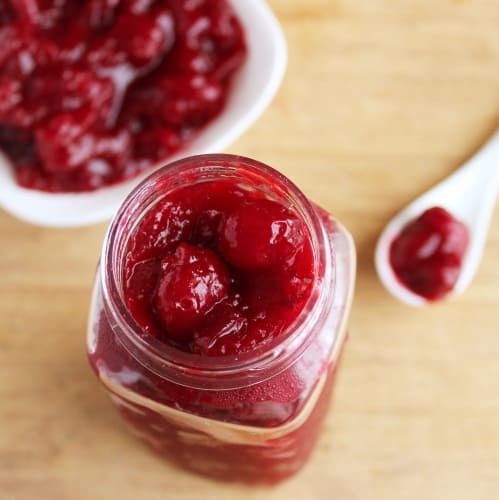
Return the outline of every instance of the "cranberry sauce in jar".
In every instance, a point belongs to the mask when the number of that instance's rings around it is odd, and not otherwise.
[[[88,352],[91,365],[131,430],[162,456],[186,469],[219,479],[271,484],[294,474],[304,465],[314,446],[327,408],[345,332],[354,284],[355,252],[350,234],[324,211],[312,204],[289,180],[271,168],[250,159],[229,155],[206,155],[188,158],[163,167],[135,189],[121,207],[109,228],[95,284],[88,331]]]

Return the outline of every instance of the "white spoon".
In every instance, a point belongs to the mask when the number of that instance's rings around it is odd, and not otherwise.
[[[407,223],[421,215],[425,210],[434,206],[441,206],[459,220],[465,223],[469,232],[469,245],[463,260],[459,277],[453,289],[446,297],[460,294],[468,287],[478,268],[485,244],[488,230],[499,188],[499,129],[484,146],[460,168],[446,179],[418,198],[395,216],[387,225],[379,237],[375,253],[375,263],[378,274],[386,289],[401,301],[409,305],[419,307],[427,304],[428,300],[414,293],[403,285],[397,278],[390,264],[389,253],[391,243]]]

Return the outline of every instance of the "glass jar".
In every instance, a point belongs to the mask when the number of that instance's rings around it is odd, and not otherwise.
[[[88,332],[88,354],[91,365],[132,432],[162,456],[189,470],[219,479],[259,483],[273,483],[293,475],[305,464],[315,444],[327,410],[342,347],[346,337],[346,324],[353,293],[355,269],[355,251],[351,236],[338,222],[312,203],[285,177],[273,169],[253,160],[233,155],[204,155],[177,161],[158,170],[130,194],[112,221],[105,239],[93,293]],[[125,304],[123,274],[128,239],[141,220],[160,200],[181,186],[229,178],[247,190],[258,190],[293,207],[303,220],[311,238],[314,263],[314,280],[310,297],[294,322],[271,343],[242,354],[212,358],[184,352],[149,335],[136,323]]]

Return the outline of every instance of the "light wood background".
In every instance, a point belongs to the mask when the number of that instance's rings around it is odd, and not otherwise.
[[[359,251],[359,275],[348,343],[334,403],[316,453],[301,475],[271,490],[215,483],[187,474],[159,461],[127,434],[87,366],[84,345],[86,317],[93,275],[106,224],[76,230],[50,230],[32,227],[0,212],[0,500],[145,499],[220,499],[443,500],[498,499],[499,487],[499,213],[495,214],[483,263],[471,288],[459,300],[415,311],[396,302],[381,287],[374,272],[372,256],[375,240],[384,223],[404,204],[455,169],[499,126],[499,0],[270,0],[282,23],[289,43],[289,66],[283,87],[263,118],[229,150],[251,156],[277,167],[296,181],[306,194],[340,218],[353,232]]]

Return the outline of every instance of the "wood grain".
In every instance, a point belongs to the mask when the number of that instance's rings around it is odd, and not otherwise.
[[[301,475],[271,490],[212,483],[164,465],[126,433],[86,364],[84,345],[86,317],[92,279],[106,225],[74,230],[50,230],[31,227],[0,212],[0,496],[1,500],[132,499],[330,499],[334,500],[491,499],[499,498],[499,248],[499,213],[494,216],[488,245],[478,276],[466,294],[457,300],[418,312],[400,305],[383,290],[374,273],[372,256],[375,239],[386,220],[409,200],[452,171],[483,142],[499,123],[499,5],[496,0],[271,0],[271,4],[283,24],[289,44],[289,68],[281,91],[262,119],[229,150],[257,158],[276,167],[295,180],[305,193],[339,217],[353,232],[358,247],[359,273],[349,339],[334,404],[315,455]]]

